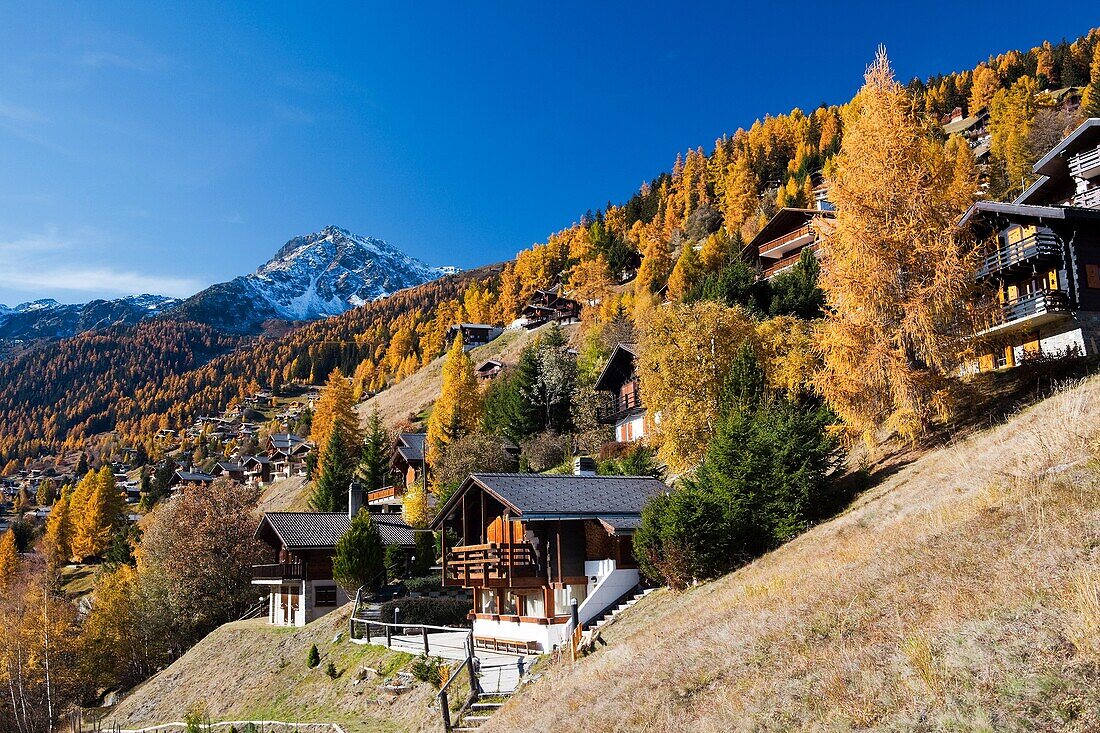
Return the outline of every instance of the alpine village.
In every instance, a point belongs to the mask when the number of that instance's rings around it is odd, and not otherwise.
[[[778,731],[1100,731],[1100,29],[1072,40],[994,55],[970,69],[901,83],[883,49],[868,56],[862,87],[850,102],[764,117],[702,149],[687,150],[626,202],[610,203],[504,262],[470,270],[420,268],[421,277],[332,316],[254,321],[204,293],[133,323],[3,342],[0,386],[0,730],[21,733],[60,731]],[[295,243],[367,241],[333,226]]]

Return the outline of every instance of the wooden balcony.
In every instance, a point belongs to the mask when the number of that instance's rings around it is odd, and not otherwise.
[[[1076,207],[1094,209],[1100,209],[1100,187],[1096,187],[1077,194],[1071,200],[1071,205]]]
[[[795,266],[800,261],[802,249],[795,252],[777,261],[763,269],[763,275],[765,279],[769,279]],[[814,250],[818,246],[815,242],[808,246]]]
[[[1071,175],[1082,178],[1092,178],[1100,174],[1100,145],[1099,147],[1084,151],[1076,155],[1072,156],[1068,159],[1068,165]]]
[[[283,563],[256,565],[252,566],[252,583],[275,583],[286,581],[304,580],[305,576],[305,568],[303,563],[295,562],[291,563]]]
[[[403,495],[405,491],[404,487],[396,486],[390,486],[368,492],[366,496],[368,504],[378,502],[398,499]]]
[[[1055,259],[1061,256],[1061,245],[1056,235],[1049,231],[1039,231],[1015,243],[1003,244],[986,256],[977,268],[976,277],[981,279],[994,274],[1008,272],[1021,267],[1029,267],[1032,263],[1044,259]]]
[[[1070,311],[1072,306],[1066,292],[1058,290],[1042,290],[998,304],[999,308],[994,317],[994,322],[982,333],[987,334],[996,332],[1005,333],[1019,329],[1032,329],[1044,324],[1062,319]]]
[[[625,394],[618,397],[613,405],[605,408],[601,407],[597,409],[597,420],[603,424],[613,424],[635,411],[644,410],[638,386],[636,383],[632,390]]]
[[[808,224],[792,232],[770,241],[760,247],[759,256],[764,257],[780,257],[790,250],[796,248],[800,248],[814,241],[816,235],[812,226]]]
[[[479,586],[509,586],[515,578],[538,578],[538,559],[531,545],[526,543],[490,543],[478,545],[457,546],[448,550],[445,560],[444,585]]]

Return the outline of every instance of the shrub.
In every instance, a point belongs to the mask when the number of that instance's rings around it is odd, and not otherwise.
[[[420,593],[425,593],[442,588],[442,575],[439,573],[436,574],[414,577],[405,581],[404,585],[409,592]]]
[[[527,470],[537,473],[544,472],[561,465],[565,461],[566,451],[566,442],[562,435],[551,431],[547,431],[537,434],[522,443],[522,458]]]
[[[338,675],[337,669],[332,661],[327,664],[326,671],[326,675],[333,679],[337,679]]]
[[[362,508],[353,520],[349,529],[337,543],[333,560],[333,576],[336,581],[352,597],[360,586],[375,586],[385,572],[385,547],[368,511]]]
[[[472,609],[471,605],[467,602],[455,599],[422,597],[424,598],[407,598],[389,601],[381,605],[380,617],[383,622],[392,623],[395,608],[400,608],[399,624],[417,624],[447,626],[462,626],[468,624],[467,615]]]
[[[517,465],[504,440],[493,435],[479,432],[466,435],[453,441],[442,448],[436,461],[432,463],[432,476],[437,494],[450,495],[471,473],[488,472],[511,472],[516,470]]]
[[[421,682],[431,683],[437,687],[441,687],[445,680],[444,676],[447,670],[447,664],[442,658],[419,655],[414,662],[411,670],[414,677]]]
[[[318,649],[316,644],[312,644],[307,655],[307,666],[312,669],[317,667],[320,663],[320,658]]]

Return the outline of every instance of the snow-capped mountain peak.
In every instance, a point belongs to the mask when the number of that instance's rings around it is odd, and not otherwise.
[[[271,259],[251,274],[213,286],[186,301],[176,312],[180,316],[211,323],[224,330],[239,332],[255,331],[264,321],[274,319],[297,321],[336,315],[404,289],[456,272],[456,268],[435,268],[405,254],[384,240],[359,235],[331,224],[316,232],[291,239],[282,246]]]

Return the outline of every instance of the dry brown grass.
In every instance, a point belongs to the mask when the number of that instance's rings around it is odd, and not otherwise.
[[[386,424],[391,425],[407,419],[414,419],[431,405],[440,392],[443,357],[439,357],[412,375],[359,405],[357,409],[363,421],[376,408]],[[476,365],[485,360],[495,359],[507,364],[515,364],[523,348],[548,327],[544,326],[530,331],[523,329],[509,329],[491,343],[473,349],[469,355]],[[578,327],[574,325],[568,325],[563,328],[570,336]]]
[[[436,690],[423,683],[400,697],[379,690],[379,680],[351,684],[357,672],[364,666],[395,671],[407,668],[410,656],[375,646],[359,646],[345,640],[333,644],[335,633],[346,629],[348,606],[301,629],[274,628],[262,620],[230,623],[214,631],[180,659],[130,693],[103,721],[103,729],[143,727],[182,720],[187,711],[201,706],[212,720],[276,720],[288,722],[337,722],[349,733],[375,733],[381,731],[436,731],[439,713],[428,708]],[[307,651],[314,642],[321,653],[321,664],[313,670],[306,666]],[[323,671],[331,659],[341,676],[332,680]]]
[[[1100,378],[1074,384],[998,427],[923,456],[864,494],[847,512],[734,574],[679,594],[654,592],[604,633],[611,645],[572,668],[553,669],[495,716],[485,731],[545,730],[577,724],[594,731],[943,730],[961,731],[1100,730],[1100,674],[1094,651],[1100,625],[1100,473],[1087,448],[1100,429]]]

